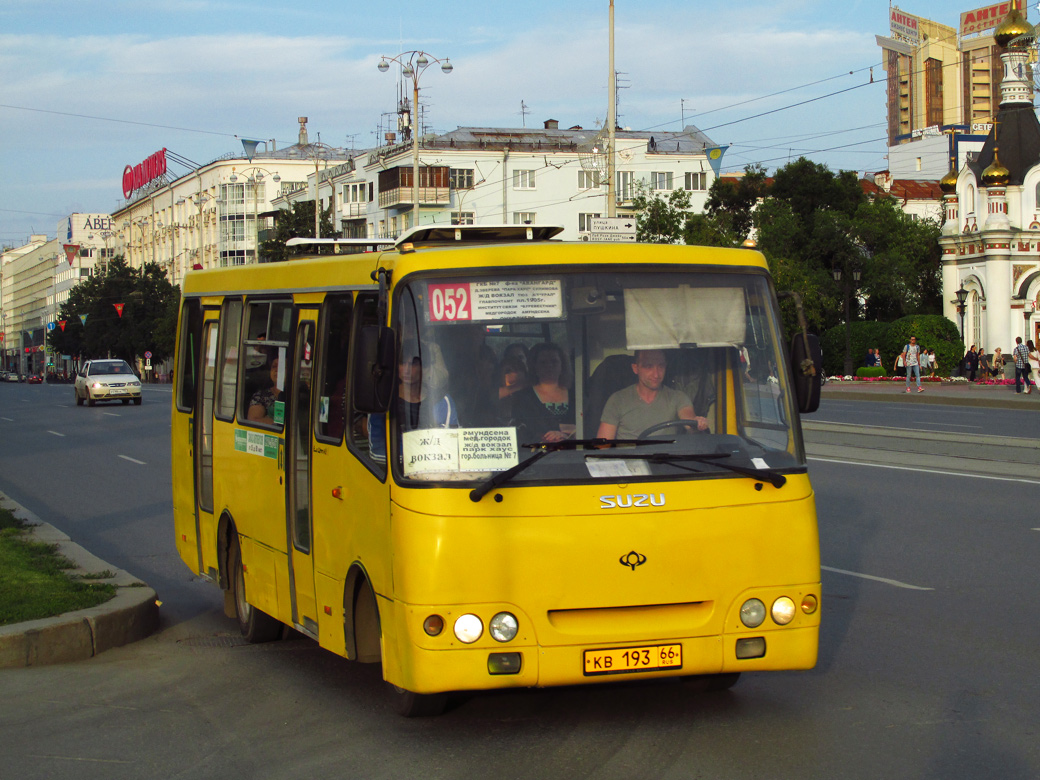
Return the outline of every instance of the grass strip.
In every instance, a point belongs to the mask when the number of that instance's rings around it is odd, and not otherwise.
[[[57,553],[57,545],[33,541],[24,529],[24,525],[8,510],[0,508],[0,626],[54,616],[104,603],[115,595],[115,587],[109,584],[86,584],[70,576],[67,571],[74,565]]]

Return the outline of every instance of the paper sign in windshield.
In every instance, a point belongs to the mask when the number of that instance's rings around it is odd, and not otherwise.
[[[403,468],[405,476],[415,476],[432,473],[501,471],[510,468],[518,463],[518,451],[515,428],[472,428],[468,429],[429,429],[405,432],[402,436]]]
[[[562,281],[558,279],[528,279],[524,280],[497,280],[450,283],[432,283],[428,284],[429,314],[430,320],[435,322],[534,319],[560,319],[563,315]]]

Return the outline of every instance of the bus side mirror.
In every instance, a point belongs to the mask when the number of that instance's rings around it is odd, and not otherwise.
[[[371,414],[385,412],[389,410],[396,372],[395,349],[395,337],[392,329],[381,326],[366,326],[362,328],[356,343],[352,379],[354,406],[358,411]]]
[[[792,341],[790,353],[792,369],[794,377],[794,388],[800,414],[814,413],[819,406],[823,372],[822,361],[822,352],[817,335],[802,333],[796,335]]]

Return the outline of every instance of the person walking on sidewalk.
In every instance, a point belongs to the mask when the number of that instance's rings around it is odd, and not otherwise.
[[[1032,340],[1027,340],[1026,344],[1029,354],[1029,367],[1030,365],[1029,379],[1036,388],[1036,379],[1040,377],[1040,353]]]
[[[904,346],[904,349],[900,356],[905,364],[906,372],[906,394],[911,392],[910,386],[911,375],[916,374],[917,391],[922,393],[920,362],[921,348],[917,343],[916,336],[911,336],[908,344]]]
[[[1029,359],[1029,348],[1022,342],[1022,337],[1016,337],[1016,345],[1012,352],[1012,356],[1015,363],[1015,382],[1016,394],[1023,392],[1021,388],[1024,384],[1026,394],[1031,393],[1031,387],[1036,385],[1029,377],[1031,370]]]

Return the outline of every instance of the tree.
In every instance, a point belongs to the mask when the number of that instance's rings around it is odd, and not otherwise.
[[[713,223],[714,232],[732,235],[732,245],[739,245],[749,236],[754,225],[754,211],[757,204],[767,193],[766,171],[760,164],[746,166],[744,176],[738,179],[726,178],[716,178],[709,191],[705,206],[706,215]]]
[[[671,244],[683,242],[687,222],[690,216],[690,193],[684,189],[676,189],[671,191],[666,198],[662,198],[659,191],[646,189],[640,185],[633,200],[633,207],[637,213],[637,241],[643,243],[660,243]]]
[[[315,201],[294,202],[289,209],[282,209],[276,218],[275,223],[274,237],[261,243],[259,262],[278,262],[287,260],[292,256],[285,243],[291,238],[300,237],[314,237]],[[320,227],[321,236],[327,238],[339,237],[339,233],[334,231],[330,206],[321,212]]]
[[[147,351],[151,351],[153,360],[160,362],[173,355],[180,289],[169,283],[162,266],[147,262],[142,269],[131,268],[123,256],[113,258],[105,271],[97,270],[95,274],[71,290],[68,300],[61,306],[58,319],[64,326],[48,333],[50,347],[61,353],[87,358],[111,356],[121,358],[132,364]]]

